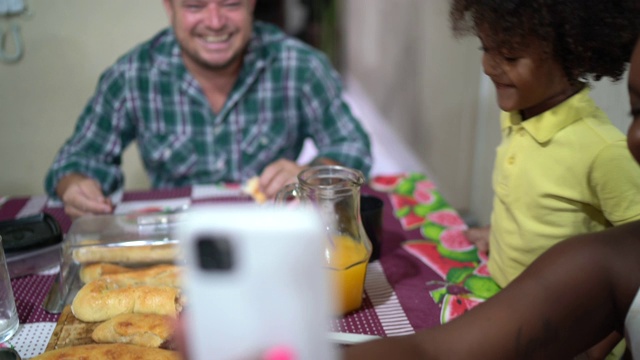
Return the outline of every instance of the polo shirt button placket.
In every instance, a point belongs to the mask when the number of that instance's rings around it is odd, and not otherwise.
[[[515,155],[512,155],[508,157],[507,162],[509,165],[513,165],[514,164],[516,160]]]

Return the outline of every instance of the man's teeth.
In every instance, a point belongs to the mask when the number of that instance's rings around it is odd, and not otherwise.
[[[223,42],[227,40],[230,36],[228,33],[227,35],[213,36],[204,36],[203,38],[206,42],[210,43],[214,43]]]

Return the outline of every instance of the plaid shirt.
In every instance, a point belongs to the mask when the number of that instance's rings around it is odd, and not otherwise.
[[[241,182],[260,173],[267,165],[280,158],[295,160],[300,153],[305,139],[312,138],[318,149],[318,157],[330,158],[346,166],[358,169],[367,174],[372,163],[369,138],[342,99],[342,88],[338,75],[323,55],[299,41],[289,37],[273,26],[256,21],[239,76],[220,113],[214,113],[200,86],[184,66],[179,47],[172,29],[165,29],[121,58],[101,76],[95,93],[80,117],[72,136],[59,151],[45,180],[45,187],[50,196],[55,196],[55,187],[61,178],[70,173],[81,173],[99,181],[106,195],[123,186],[124,177],[120,167],[122,152],[133,140],[137,141],[144,165],[154,188],[167,188],[219,182]]]

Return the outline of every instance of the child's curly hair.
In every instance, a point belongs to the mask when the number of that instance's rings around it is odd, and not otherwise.
[[[640,9],[638,0],[452,0],[450,14],[453,32],[457,36],[472,34],[477,36],[480,27],[485,38],[501,50],[512,51],[526,47],[529,40],[536,39],[548,45],[546,51],[561,64],[570,82],[597,80],[607,76],[615,81],[621,79],[625,71],[640,30]]]

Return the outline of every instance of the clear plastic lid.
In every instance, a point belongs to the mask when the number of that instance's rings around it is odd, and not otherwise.
[[[174,263],[179,258],[177,240],[174,235],[177,224],[182,221],[183,213],[160,213],[154,214],[105,215],[95,216],[87,216],[76,219],[64,239],[61,253],[60,272],[43,305],[46,311],[53,313],[60,313],[67,304],[71,303],[75,295],[82,285],[79,274],[82,267],[97,263],[106,263],[129,267],[137,267],[165,263]]]

